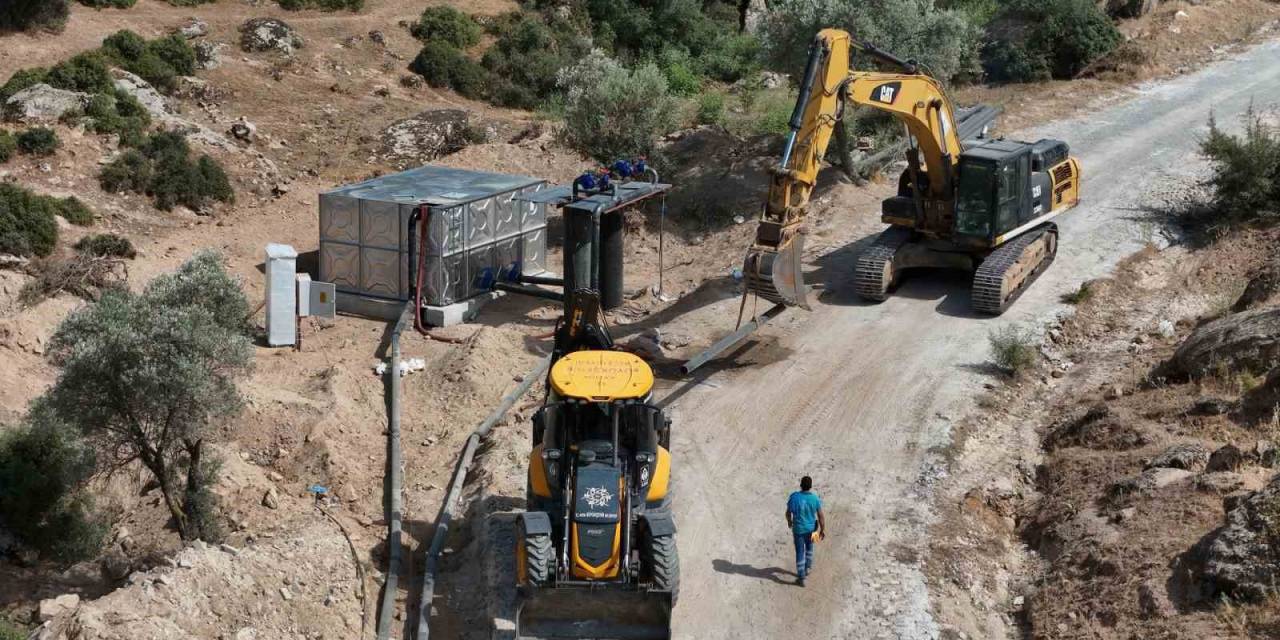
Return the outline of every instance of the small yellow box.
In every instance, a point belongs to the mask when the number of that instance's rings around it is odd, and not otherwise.
[[[552,368],[550,376],[552,387],[556,393],[562,396],[592,401],[607,401],[645,397],[652,388],[654,380],[653,374],[648,364],[634,354],[618,351],[577,351],[569,354],[558,360]]]

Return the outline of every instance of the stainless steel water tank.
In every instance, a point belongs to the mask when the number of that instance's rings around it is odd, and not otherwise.
[[[407,300],[410,290],[408,225],[412,210],[426,204],[428,234],[423,292],[424,304],[442,307],[488,291],[493,280],[507,277],[512,272],[535,275],[546,271],[546,204],[517,199],[545,188],[546,182],[537,178],[473,171],[429,165],[333,189],[319,195],[320,226],[319,278],[334,283],[340,292],[390,300]]]

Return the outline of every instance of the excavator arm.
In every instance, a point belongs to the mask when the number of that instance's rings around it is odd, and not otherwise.
[[[917,203],[929,202],[930,211],[917,211],[917,217],[944,215],[952,199],[954,166],[963,148],[956,132],[953,106],[936,80],[920,72],[916,64],[895,57],[867,43],[858,42],[842,29],[823,29],[811,45],[781,162],[772,175],[766,203],[757,228],[756,238],[746,258],[743,271],[748,283],[748,291],[779,304],[807,306],[807,291],[802,279],[803,223],[826,149],[849,101],[888,112],[903,122],[916,145],[907,154],[916,189],[927,178],[930,198],[914,198]],[[897,73],[849,71],[854,50],[897,69]]]

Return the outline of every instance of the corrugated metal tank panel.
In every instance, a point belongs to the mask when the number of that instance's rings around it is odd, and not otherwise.
[[[429,208],[423,293],[427,305],[445,305],[488,291],[495,279],[510,277],[514,271],[535,275],[545,271],[546,205],[517,201],[515,195],[543,190],[545,182],[532,178],[426,166],[341,187],[320,195],[320,279],[334,283],[340,292],[406,300],[412,287],[409,276],[408,235],[409,219],[415,209],[425,206]]]

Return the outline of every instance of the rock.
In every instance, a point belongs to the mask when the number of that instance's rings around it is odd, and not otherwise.
[[[1267,440],[1259,440],[1255,445],[1253,452],[1253,456],[1258,463],[1266,467],[1274,467],[1280,458],[1280,450],[1276,447],[1275,443]]]
[[[1113,400],[1118,399],[1124,396],[1125,391],[1123,386],[1118,384],[1108,385],[1104,393],[1104,398],[1108,400]]]
[[[1228,371],[1267,370],[1280,356],[1280,307],[1236,313],[1210,322],[1198,328],[1187,337],[1169,360],[1158,367],[1153,374],[1158,377],[1171,377],[1204,376],[1225,367]]]
[[[138,76],[122,69],[112,69],[111,72],[114,78],[114,86],[119,90],[127,93],[139,101],[152,117],[162,119],[173,114],[173,110],[164,96],[145,80]]]
[[[381,97],[390,97],[390,90],[387,86],[379,85],[374,88],[372,92],[374,96]]]
[[[182,36],[187,39],[194,39],[208,35],[209,27],[207,23],[196,18],[190,18],[186,24],[176,30],[177,34]]]
[[[241,553],[239,549],[229,544],[225,543],[221,543],[219,546],[220,550],[233,556],[237,556]]]
[[[304,41],[291,26],[281,20],[273,18],[255,18],[247,21],[240,27],[241,39],[240,43],[241,49],[247,52],[255,52],[274,51],[287,55],[292,55],[295,50],[303,47]]]
[[[42,600],[39,604],[37,613],[39,622],[46,622],[70,613],[74,611],[79,605],[80,601],[80,597],[75,594],[64,594],[51,599]]]
[[[1233,444],[1227,444],[1215,451],[1210,455],[1205,468],[1205,472],[1228,471],[1236,471],[1244,461],[1244,456],[1241,450]]]
[[[766,89],[775,89],[784,87],[789,84],[790,78],[787,74],[770,71],[763,71],[760,75],[761,86]]]
[[[206,41],[201,41],[194,45],[196,61],[196,68],[205,70],[214,69],[222,65],[222,51],[229,46],[224,43],[218,43]]]
[[[399,80],[401,86],[412,89],[417,89],[426,86],[425,80],[422,76],[415,74],[407,74],[401,76]]]
[[[1261,422],[1265,424],[1280,421],[1280,367],[1275,367],[1269,373],[1262,384],[1247,392],[1242,399],[1241,406],[1243,417]]]
[[[1280,263],[1272,261],[1259,272],[1251,277],[1243,292],[1231,308],[1233,312],[1240,312],[1252,309],[1269,302],[1280,290]]]
[[[1234,500],[1226,516],[1226,523],[1202,539],[1193,550],[1192,557],[1199,561],[1198,574],[1217,592],[1248,599],[1265,598],[1280,581],[1280,523],[1280,476],[1272,479],[1264,488],[1241,499]]]
[[[1182,10],[1178,10],[1174,15],[1174,20],[1184,20],[1190,17],[1186,11]]]
[[[1163,319],[1158,322],[1156,333],[1162,337],[1170,338],[1176,335],[1176,327],[1174,323],[1166,319]]]
[[[36,84],[20,91],[9,97],[4,106],[4,119],[24,123],[56,121],[69,112],[82,109],[88,105],[90,98],[88,94],[55,88],[47,84]]]
[[[1159,489],[1185,480],[1193,475],[1190,471],[1181,469],[1160,467],[1148,469],[1137,475],[1125,479],[1113,484],[1110,490],[1113,497],[1121,497],[1131,494],[1149,494]]]
[[[279,590],[282,599],[286,601],[290,601],[293,599],[293,595],[291,591],[286,587],[281,587]]]
[[[262,499],[262,505],[271,509],[279,509],[279,498],[275,488],[273,487],[266,491]]]
[[[1133,18],[1145,15],[1154,10],[1159,3],[1159,0],[1102,0],[1099,4],[1111,17],[1122,18]]]
[[[1154,580],[1147,580],[1140,585],[1138,591],[1138,604],[1143,617],[1147,619],[1160,618],[1166,618],[1176,615],[1177,611],[1170,599],[1167,590],[1163,584]]]
[[[246,627],[238,630],[234,635],[232,640],[257,640],[258,635],[256,629],[251,627]]]
[[[403,166],[415,166],[463,149],[470,144],[472,136],[469,115],[465,109],[436,109],[422,112],[412,117],[395,122],[382,132],[383,152],[388,160],[397,161]]]
[[[1226,399],[1209,397],[1198,399],[1188,412],[1194,415],[1206,416],[1221,415],[1228,413],[1234,408],[1235,403]]]
[[[256,125],[247,121],[242,116],[239,120],[232,124],[228,132],[237,139],[247,142],[251,142],[256,137]]]
[[[1195,443],[1182,443],[1169,447],[1154,458],[1146,465],[1145,469],[1160,468],[1170,468],[1188,470],[1195,470],[1205,465],[1209,457],[1208,451],[1202,445]]]
[[[386,42],[384,33],[378,30],[374,30],[367,33],[370,41],[380,45],[385,45]]]
[[[1219,471],[1199,475],[1196,479],[1196,486],[1198,490],[1225,495],[1241,489],[1244,485],[1243,478],[1237,473],[1229,471]]]

